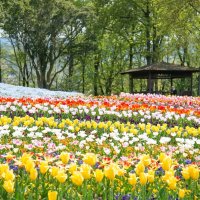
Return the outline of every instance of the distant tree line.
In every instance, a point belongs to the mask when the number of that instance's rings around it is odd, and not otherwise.
[[[162,61],[180,64],[186,66],[200,67],[200,1],[195,0],[94,0],[2,0],[0,3],[0,29],[4,31],[5,36],[9,41],[13,49],[5,49],[1,48],[1,63],[3,81],[7,79],[6,73],[12,73],[15,78],[15,83],[25,86],[30,86],[43,88],[82,92],[87,94],[102,95],[108,95],[118,93],[124,91],[128,91],[128,77],[123,77],[119,72],[134,68],[139,67],[145,64],[150,64]],[[194,80],[194,89],[196,94],[200,95],[200,77],[198,73]],[[136,84],[136,88],[145,87],[145,82],[137,80]],[[182,85],[187,84],[187,80],[181,80]],[[165,82],[159,87],[165,87]]]

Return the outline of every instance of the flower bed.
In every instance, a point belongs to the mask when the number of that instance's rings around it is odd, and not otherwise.
[[[0,98],[0,133],[1,141],[0,148],[1,152],[0,177],[0,195],[2,199],[100,199],[176,199],[200,199],[200,181],[199,177],[200,161],[200,98],[190,97],[169,97],[157,95],[139,95],[121,94],[120,96],[100,97],[70,97],[66,99],[45,98]]]

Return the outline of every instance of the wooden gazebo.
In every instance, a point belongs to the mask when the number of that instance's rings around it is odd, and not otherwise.
[[[146,79],[147,81],[147,93],[155,93],[155,91],[153,91],[153,81],[159,79],[170,79],[170,81],[171,93],[173,86],[173,79],[180,78],[189,78],[190,80],[190,85],[189,92],[187,89],[187,95],[192,95],[193,79],[192,75],[194,74],[192,73],[200,72],[200,70],[196,68],[182,66],[182,65],[173,64],[169,63],[161,62],[162,63],[157,63],[150,65],[146,65],[139,68],[132,69],[127,71],[121,72],[121,74],[129,74],[130,77],[129,82],[130,80],[129,87],[130,93],[134,93],[134,89],[133,80],[136,79]]]

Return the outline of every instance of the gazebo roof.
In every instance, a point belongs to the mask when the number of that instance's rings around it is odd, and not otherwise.
[[[200,72],[200,69],[196,68],[182,66],[182,65],[168,63],[162,62],[160,63],[156,63],[151,65],[147,65],[137,68],[129,70],[120,73],[123,74],[133,74],[144,75],[146,73],[152,72],[157,74],[161,73],[162,74],[186,73],[191,73]]]

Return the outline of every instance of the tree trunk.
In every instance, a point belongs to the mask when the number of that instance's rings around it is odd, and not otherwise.
[[[133,67],[133,45],[131,42],[129,45],[129,69],[132,69]],[[132,91],[130,92],[134,92],[132,81],[133,81],[132,78],[131,74],[130,76],[129,74],[129,92]]]
[[[85,61],[82,61],[82,92],[84,95],[85,91]]]
[[[107,78],[106,82],[106,86],[105,91],[106,95],[111,95],[112,89],[111,90],[112,86],[112,83],[113,81],[111,76],[113,75],[111,75]]]
[[[0,84],[2,81],[2,51],[1,38],[0,39]]]
[[[146,51],[147,49],[146,53],[146,57],[147,65],[150,65],[151,63],[151,44],[150,33],[151,25],[150,18],[150,14],[149,1],[147,1],[145,16],[146,20]]]
[[[74,56],[71,52],[69,60],[69,74],[68,78],[69,76],[68,83],[68,88],[71,92],[73,90],[72,87],[73,89],[72,80],[73,73],[74,63]]]
[[[93,87],[94,91],[93,92],[94,96],[98,96],[98,86],[99,72],[99,66],[100,64],[99,55],[95,55],[94,60],[94,72],[93,83]]]
[[[198,91],[197,95],[200,96],[200,74],[199,72],[198,81]]]

